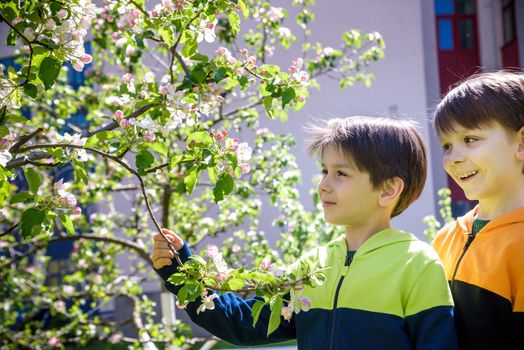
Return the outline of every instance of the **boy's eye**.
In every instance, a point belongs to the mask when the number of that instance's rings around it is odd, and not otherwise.
[[[327,173],[328,173],[326,169],[322,169],[321,172],[322,175],[327,175]]]
[[[347,176],[346,173],[342,172],[343,171],[338,171],[337,174],[339,176]]]
[[[445,151],[449,150],[451,146],[449,145],[451,144],[445,144],[441,145],[443,151]]]
[[[468,136],[464,138],[464,142],[467,144],[471,143],[477,140],[477,138],[469,136]]]

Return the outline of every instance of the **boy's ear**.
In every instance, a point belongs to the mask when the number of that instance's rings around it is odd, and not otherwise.
[[[517,135],[519,144],[518,148],[516,152],[516,156],[518,160],[524,160],[524,127],[523,127],[518,131]]]
[[[378,200],[381,207],[386,207],[396,203],[398,199],[404,188],[404,184],[403,180],[399,177],[395,177],[387,180],[383,183],[380,195]]]

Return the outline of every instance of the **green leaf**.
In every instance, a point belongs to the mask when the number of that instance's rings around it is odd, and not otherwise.
[[[207,167],[208,175],[209,179],[211,183],[216,183],[217,171],[215,167],[209,167],[208,169]]]
[[[223,80],[226,75],[227,72],[225,68],[221,67],[215,73],[214,78],[216,83],[217,83],[222,80]]]
[[[277,295],[271,299],[270,303],[270,307],[271,311],[267,334],[267,336],[268,336],[276,330],[280,324],[281,320],[281,313],[283,305],[283,302],[281,296]]]
[[[241,278],[233,278],[229,280],[228,279],[227,284],[231,290],[241,290],[245,285],[245,283],[243,279]]]
[[[231,193],[234,187],[234,181],[232,177],[228,173],[224,172],[220,176],[214,187],[213,191],[214,197],[215,202],[218,202],[224,199],[225,196]]]
[[[289,87],[283,92],[282,97],[282,108],[284,108],[286,104],[287,104],[292,101],[295,97],[296,96],[295,89],[291,87]]]
[[[167,155],[167,148],[165,144],[164,143],[156,142],[154,143],[147,143],[147,147],[159,154],[165,156]]]
[[[158,33],[159,33],[162,39],[170,49],[174,44],[174,34],[171,29],[171,28],[167,26],[159,29],[158,28]]]
[[[201,64],[197,64],[193,70],[191,71],[190,76],[194,78],[196,82],[200,84],[201,83],[204,81],[207,75],[202,65]]]
[[[27,191],[23,191],[21,192],[16,193],[11,197],[10,202],[10,204],[22,203],[31,198],[34,198],[34,196],[28,192]]]
[[[197,143],[202,143],[207,146],[207,145],[211,145],[214,141],[212,137],[210,136],[208,132],[200,131],[199,132],[195,132],[189,135],[186,142],[188,145],[191,141],[195,141]]]
[[[155,160],[154,156],[145,148],[142,148],[136,155],[135,160],[138,174],[141,175],[146,175],[146,171],[145,170],[149,169],[154,162]]]
[[[0,138],[6,136],[10,134],[10,130],[5,125],[1,125],[3,126],[0,126]]]
[[[25,239],[35,237],[41,230],[41,226],[45,219],[46,213],[42,210],[35,208],[28,208],[22,215],[20,225],[20,231],[22,235]]]
[[[249,16],[249,12],[248,7],[244,1],[245,0],[238,0],[238,4],[242,13],[245,19],[246,18]]]
[[[190,194],[191,194],[195,186],[198,176],[199,171],[199,167],[195,164],[188,172],[184,179],[184,183],[186,187],[186,191]]]
[[[58,215],[58,216],[64,227],[69,235],[75,234],[74,233],[74,226],[72,221],[69,215],[61,214]]]
[[[55,80],[58,76],[62,65],[62,61],[58,60],[55,56],[49,56],[42,60],[40,67],[39,73],[38,75],[44,84],[46,90],[48,90],[53,84]]]
[[[76,182],[80,182],[80,181],[87,185],[89,181],[87,177],[87,173],[85,169],[83,168],[82,163],[76,162],[78,161],[73,161],[73,164],[75,172],[74,174]]]
[[[195,53],[190,59],[195,61],[208,62],[209,60],[208,56],[200,54],[201,53]]]
[[[233,153],[228,153],[227,152],[226,157],[229,161],[233,170],[237,168],[238,163],[238,159],[236,155]]]
[[[33,98],[36,98],[38,91],[36,85],[29,83],[28,83],[24,85],[24,93],[29,96]]]
[[[168,278],[168,282],[173,283],[171,284],[177,285],[181,284],[187,279],[185,274],[181,273],[174,273]]]
[[[273,118],[272,106],[272,102],[273,98],[270,96],[266,96],[264,99],[264,106],[267,114],[269,118]]]
[[[252,309],[253,327],[255,327],[261,312],[265,304],[265,303],[261,301],[258,301],[253,305]]]
[[[236,36],[240,28],[240,18],[237,13],[232,11],[233,12],[228,13],[227,17],[231,26],[232,33],[235,37]]]
[[[191,39],[186,42],[182,51],[182,55],[185,57],[192,57],[197,51],[198,47],[198,43],[195,39]]]
[[[24,168],[25,177],[28,183],[30,191],[34,194],[36,195],[41,183],[41,178],[39,173],[33,168],[26,168],[25,170]]]

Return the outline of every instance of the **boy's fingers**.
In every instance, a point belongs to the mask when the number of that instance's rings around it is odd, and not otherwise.
[[[159,258],[161,259],[154,260],[153,265],[155,269],[159,269],[165,266],[170,266],[172,263],[171,259],[165,258]]]
[[[154,249],[152,256],[152,260],[155,261],[159,259],[166,258],[171,259],[175,256],[174,255],[169,249]]]

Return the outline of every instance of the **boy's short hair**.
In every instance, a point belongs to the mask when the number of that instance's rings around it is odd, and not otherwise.
[[[524,125],[524,75],[520,72],[499,71],[474,75],[450,90],[438,105],[434,113],[433,124],[437,134],[442,134],[453,132],[456,126],[461,126],[467,129],[473,129],[489,125],[493,122],[497,122],[509,131],[519,131]]]
[[[398,177],[404,181],[404,188],[392,213],[392,217],[399,215],[415,200],[419,197],[424,187],[427,174],[427,161],[425,144],[420,134],[417,130],[414,122],[406,120],[399,120],[375,117],[355,116],[342,119],[331,119],[323,125],[310,125],[306,128],[313,135],[308,147],[310,154],[322,154],[326,148],[334,147],[350,158],[360,170],[369,173],[372,186],[376,190],[387,180]]]

